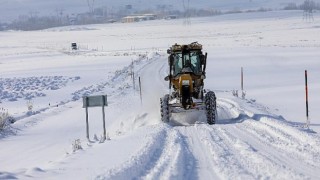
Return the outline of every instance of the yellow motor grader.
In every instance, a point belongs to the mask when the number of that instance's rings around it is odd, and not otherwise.
[[[202,111],[205,113],[207,122],[209,124],[215,124],[217,116],[216,107],[216,97],[214,91],[208,91],[204,90],[204,79],[207,77],[205,72],[206,68],[207,53],[203,54],[202,51],[202,45],[194,41],[193,43],[185,45],[174,44],[167,52],[169,55],[168,59],[169,69],[169,75],[165,77],[165,81],[169,81],[169,85],[170,93],[173,86],[173,93],[164,95],[164,97],[160,98],[161,108],[161,120],[164,122],[169,122],[170,118],[173,113],[179,113],[197,111]]]

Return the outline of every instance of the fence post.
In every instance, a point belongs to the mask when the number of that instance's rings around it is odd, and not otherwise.
[[[141,80],[140,75],[139,78],[139,86],[140,92],[140,96],[141,106],[142,104],[142,93]]]
[[[103,141],[107,140],[106,139],[106,132],[105,117],[105,110],[104,105],[106,104],[106,100],[105,97],[107,96],[104,96],[102,97],[103,101],[102,109],[103,121],[103,134],[104,132],[103,137]]]
[[[86,108],[85,106],[86,110],[86,136],[88,141],[90,141],[89,136],[89,130],[88,115],[88,104],[89,98],[87,97],[85,97],[86,103]]]
[[[306,127],[309,127],[310,121],[309,122],[309,117],[308,102],[308,90],[307,75],[307,70],[305,70],[305,90],[306,104]]]
[[[241,67],[241,89],[242,93],[241,91],[242,94],[241,95],[242,99],[245,99],[246,92],[244,90],[244,78],[243,67]]]
[[[241,67],[241,89],[243,92],[243,67]]]
[[[131,67],[132,74],[133,86],[134,91],[135,89],[135,82],[134,69],[134,62],[132,59],[132,69]]]

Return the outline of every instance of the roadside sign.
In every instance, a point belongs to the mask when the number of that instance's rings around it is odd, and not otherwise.
[[[99,95],[97,96],[89,96],[83,97],[83,108],[90,107],[95,107],[108,106],[107,101],[107,95]]]
[[[88,141],[90,141],[89,136],[89,125],[88,118],[89,120],[88,109],[90,107],[102,107],[103,125],[103,130],[104,132],[102,142],[106,140],[106,135],[105,118],[105,112],[104,107],[108,105],[107,100],[107,95],[99,95],[97,96],[87,96],[83,97],[83,108],[86,108],[86,134]]]

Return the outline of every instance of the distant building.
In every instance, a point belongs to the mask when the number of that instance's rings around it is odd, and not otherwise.
[[[121,21],[123,23],[130,23],[138,21],[137,20],[137,18],[133,16],[125,16],[127,17],[123,17]]]
[[[153,14],[144,14],[142,15],[134,15],[123,17],[121,22],[125,23],[140,22],[140,21],[155,20],[157,17],[157,15]]]
[[[153,14],[144,14],[143,17],[144,15],[147,19],[148,20],[155,20],[157,17],[157,15]]]
[[[173,19],[177,19],[179,17],[176,15],[168,15],[170,16],[166,16],[165,19],[168,20]]]
[[[111,23],[113,23],[118,22],[114,19],[110,19],[106,22]]]

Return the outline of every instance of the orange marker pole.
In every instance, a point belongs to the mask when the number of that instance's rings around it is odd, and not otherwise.
[[[307,75],[307,70],[305,70],[305,90],[306,96],[305,94],[306,98],[306,114],[307,122],[307,126],[309,126],[309,117],[308,102],[308,90]]]

